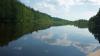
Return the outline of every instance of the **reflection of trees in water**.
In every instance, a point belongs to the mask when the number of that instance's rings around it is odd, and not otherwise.
[[[20,36],[31,32],[43,29],[47,28],[49,27],[43,26],[41,24],[41,28],[40,25],[38,28],[34,26],[35,27],[27,27],[27,25],[26,24],[14,23],[0,23],[0,46],[2,46],[6,45],[11,41],[18,39]],[[29,26],[30,26],[30,25],[29,24]]]
[[[8,23],[7,22],[6,23],[0,23],[0,46],[4,46],[4,45],[7,45],[9,42],[18,39],[21,35],[27,34],[27,33],[33,32],[33,31],[42,30],[43,29],[49,28],[50,26],[45,26],[45,25],[42,25],[40,24],[40,25],[32,26],[33,24],[16,23],[16,22],[12,22],[12,23],[11,22],[8,22]],[[80,28],[80,25],[76,24],[75,26],[77,25],[77,27],[79,27]],[[72,24],[68,24],[68,25],[72,25]],[[35,25],[35,24],[34,24]],[[74,24],[73,24],[74,25]],[[59,25],[60,26],[60,25]],[[82,28],[82,27],[81,27]],[[83,27],[84,28],[84,27]]]
[[[14,25],[13,27],[11,23],[7,24],[9,23],[5,23],[5,24],[0,23],[0,46],[5,45],[3,44],[8,44],[8,42],[14,39],[15,29],[16,27]]]
[[[96,15],[89,20],[89,27],[88,28],[89,30],[99,42],[100,44],[100,9],[99,12],[96,14],[98,15]]]
[[[20,34],[21,36],[21,31],[23,30],[19,29],[18,28],[16,25],[17,24],[11,23],[0,23],[0,46],[7,45],[8,43],[9,42],[13,40],[16,40],[17,39]]]

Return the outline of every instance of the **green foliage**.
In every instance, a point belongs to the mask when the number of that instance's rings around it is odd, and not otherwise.
[[[81,28],[88,28],[88,20],[80,19],[81,20],[74,21],[73,24],[78,27]]]
[[[13,19],[16,18],[16,0],[0,0],[0,22],[10,22],[11,21],[13,22],[17,19]]]
[[[60,25],[65,25],[70,24],[68,23],[72,21],[70,21],[66,20],[54,17],[52,18],[53,22],[53,25],[59,26]]]
[[[89,23],[89,28],[90,32],[92,32],[96,33],[98,30],[100,33],[100,8],[98,12],[95,16],[94,16],[90,18]]]

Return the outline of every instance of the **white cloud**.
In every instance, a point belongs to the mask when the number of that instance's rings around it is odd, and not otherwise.
[[[89,18],[97,14],[95,13],[97,12],[91,11],[86,11],[82,13],[83,16],[84,14],[84,16]]]
[[[38,3],[40,4],[38,5],[45,8],[43,9],[50,9],[48,10],[55,11],[56,10],[54,5],[46,3],[47,2]]]
[[[83,5],[85,0],[55,0],[57,1],[59,5],[67,6],[76,5]]]
[[[58,11],[55,6],[56,5],[51,4],[46,1],[42,1],[42,2],[37,3],[33,5],[33,8],[36,10],[40,10],[38,11],[43,12],[53,16],[53,15],[58,12],[55,11]]]
[[[100,0],[88,0],[91,2],[95,5],[100,5]]]
[[[65,16],[67,16],[68,12],[70,11],[70,8],[72,5],[75,5],[75,1],[74,0],[55,0],[55,1],[52,1],[52,2],[50,0],[43,0],[41,2],[38,2],[38,3],[34,3],[33,7],[35,10],[39,10],[39,11],[44,12],[52,16],[55,16],[55,17],[57,16],[61,18],[64,18]],[[52,3],[54,2],[55,4]],[[77,2],[76,4],[78,4]],[[51,3],[50,2],[51,2]]]
[[[57,0],[58,4],[62,6],[65,5],[66,6],[70,5],[74,5],[74,1],[72,0]]]
[[[72,11],[70,11],[71,7],[77,5],[75,6],[80,5],[85,5],[85,1],[87,0],[57,0],[53,1],[49,0],[42,0],[41,2],[35,3],[34,2],[33,8],[36,10],[40,10],[38,11],[44,12],[52,16],[63,18],[64,18],[68,17],[66,16],[71,17],[69,16],[74,17],[68,14]],[[91,12],[86,12],[88,13],[84,13],[81,15],[88,17],[90,17],[95,14]],[[78,17],[77,15],[76,17]]]

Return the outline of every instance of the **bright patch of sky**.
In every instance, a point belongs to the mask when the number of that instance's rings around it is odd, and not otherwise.
[[[32,7],[30,8],[34,8],[34,9],[39,11],[42,12],[43,12],[50,15],[54,17],[58,17],[64,19],[71,20],[86,19],[87,20],[91,17],[95,15],[98,11],[100,7],[100,0],[19,0],[26,5]]]

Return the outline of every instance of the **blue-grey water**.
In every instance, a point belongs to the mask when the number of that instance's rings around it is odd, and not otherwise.
[[[92,52],[93,53],[98,50],[99,50],[100,46],[99,42],[98,42],[92,34],[92,33],[89,32],[88,28],[80,28],[73,26],[68,25],[64,26],[57,26],[51,27],[47,29],[42,30],[34,31],[33,32],[22,35],[16,40],[14,40],[8,43],[9,44],[2,47],[0,47],[0,56],[90,56],[90,53],[92,56]]]

